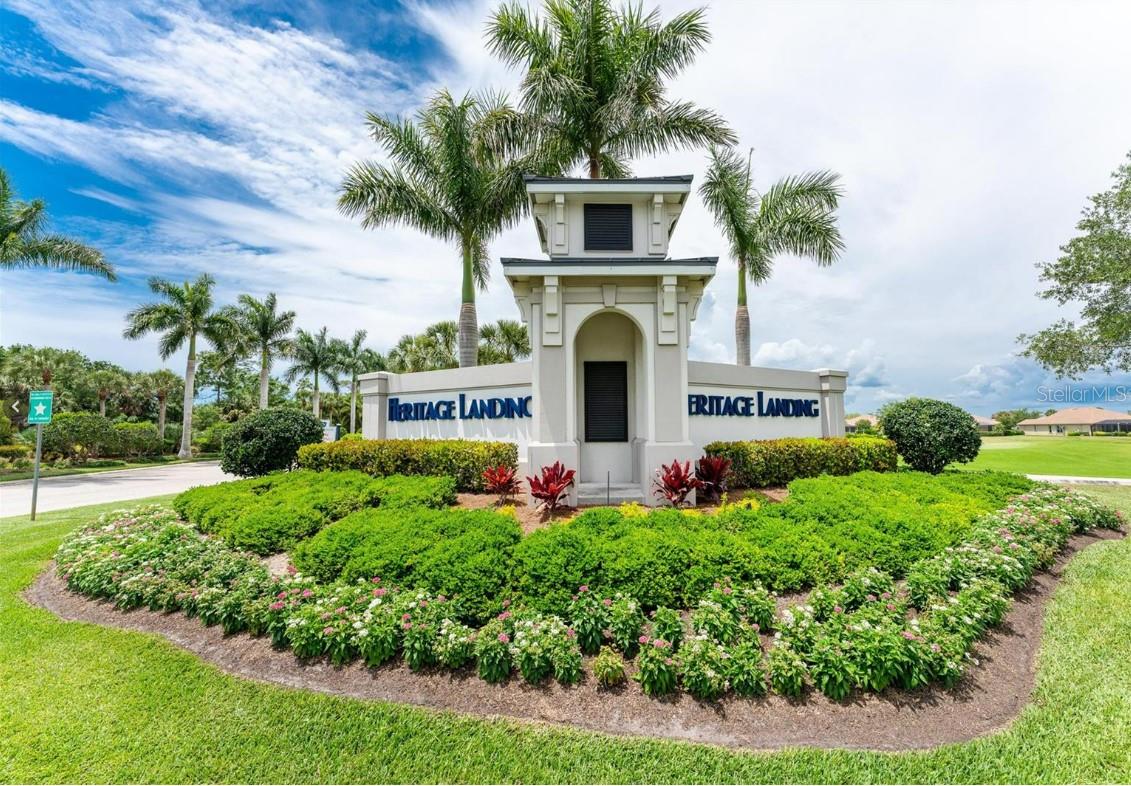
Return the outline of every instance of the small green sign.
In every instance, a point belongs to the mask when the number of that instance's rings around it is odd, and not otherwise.
[[[31,391],[29,397],[29,402],[28,421],[29,425],[50,423],[52,419],[53,391],[47,390]]]

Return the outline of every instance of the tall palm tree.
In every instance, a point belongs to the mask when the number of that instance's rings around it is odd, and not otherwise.
[[[321,417],[320,398],[320,380],[325,379],[332,389],[336,392],[340,386],[336,374],[339,358],[344,342],[328,337],[328,329],[325,325],[318,333],[311,333],[301,329],[297,331],[290,356],[292,363],[285,376],[287,382],[292,383],[300,377],[310,377],[313,385],[312,404],[312,411],[315,417]]]
[[[369,133],[385,150],[391,161],[390,166],[366,160],[355,165],[344,180],[338,208],[349,216],[362,216],[362,226],[370,228],[400,223],[459,246],[462,265],[461,305],[459,315],[459,366],[474,366],[477,361],[478,333],[474,289],[485,289],[489,275],[487,245],[491,238],[518,218],[526,202],[522,171],[534,169],[533,158],[512,158],[523,123],[521,115],[507,105],[505,98],[495,95],[465,96],[458,101],[442,90],[419,112],[415,121],[368,114]]]
[[[537,144],[565,171],[584,163],[591,178],[628,177],[631,158],[659,153],[674,147],[697,147],[712,144],[734,144],[736,137],[719,115],[688,102],[670,101],[665,95],[665,83],[683,71],[710,40],[702,9],[681,13],[664,25],[655,10],[645,14],[639,4],[614,9],[610,0],[545,0],[541,17],[519,1],[504,4],[489,21],[487,33],[490,49],[511,66],[526,66],[527,72],[521,84],[522,108],[538,120]]]
[[[484,325],[480,333],[481,344],[480,349],[481,358],[487,357],[489,363],[511,363],[530,356],[531,348],[528,330],[522,323],[512,320],[501,319],[496,322]]]
[[[40,199],[25,202],[17,200],[6,172],[0,167],[0,270],[34,267],[95,273],[111,281],[117,280],[113,266],[105,260],[100,251],[65,236],[42,233],[47,221],[45,203]]]
[[[812,258],[820,267],[832,265],[845,246],[836,222],[836,210],[843,193],[838,173],[821,171],[783,178],[761,195],[753,188],[749,155],[745,160],[732,148],[713,147],[710,152],[710,165],[700,189],[701,195],[727,239],[738,267],[738,289],[735,328],[737,365],[750,366],[750,328],[746,286],[748,279],[756,284],[766,281],[772,273],[773,260],[779,253]]]
[[[452,321],[442,321],[429,326],[420,334],[403,336],[394,347],[390,349],[386,358],[387,369],[397,373],[406,373],[457,367],[457,324]]]
[[[187,342],[188,350],[185,373],[181,444],[178,454],[181,458],[191,457],[192,422],[197,356],[197,338],[202,337],[215,346],[229,340],[238,328],[226,310],[213,310],[213,296],[214,280],[209,274],[202,274],[193,282],[186,281],[180,285],[156,277],[150,278],[148,283],[152,292],[161,297],[161,301],[141,305],[126,314],[127,326],[122,335],[128,339],[138,339],[152,332],[160,333],[159,354],[163,360],[178,352]]]
[[[358,375],[374,371],[386,370],[386,363],[384,357],[374,350],[363,346],[367,336],[367,330],[356,330],[349,342],[340,342],[337,370],[349,378],[349,400],[350,422],[349,429],[350,433],[356,432],[356,412],[358,381]]]
[[[276,293],[270,292],[263,301],[244,293],[238,297],[239,309],[238,319],[249,348],[259,356],[259,409],[267,408],[271,367],[275,359],[286,356],[290,352],[292,344],[291,334],[296,317],[294,310],[278,311]]]

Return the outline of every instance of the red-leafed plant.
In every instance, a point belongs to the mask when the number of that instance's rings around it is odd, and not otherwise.
[[[701,487],[702,483],[691,470],[691,461],[681,464],[678,460],[669,465],[662,465],[655,480],[655,495],[664,498],[675,507],[683,506],[691,492]]]
[[[731,460],[724,456],[718,456],[704,455],[697,461],[695,473],[705,494],[709,499],[718,500],[727,489],[727,479],[731,465]]]
[[[552,516],[560,505],[563,497],[574,482],[575,470],[565,468],[561,463],[556,461],[553,465],[541,467],[541,477],[527,477],[531,495],[540,501],[540,507]]]
[[[483,471],[484,485],[486,492],[498,496],[498,505],[506,504],[519,489],[519,481],[516,475],[516,469],[507,465],[499,465],[494,467],[489,467]]]

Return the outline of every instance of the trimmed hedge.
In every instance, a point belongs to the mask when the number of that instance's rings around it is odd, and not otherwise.
[[[246,477],[258,476],[293,468],[297,451],[304,445],[321,442],[323,431],[320,421],[310,413],[286,408],[271,408],[257,411],[229,428],[221,440],[221,468],[224,472]]]
[[[532,532],[514,549],[515,589],[522,601],[544,612],[563,613],[577,587],[586,584],[607,595],[623,592],[649,608],[664,606],[686,609],[719,580],[762,585],[777,591],[795,591],[821,583],[838,581],[857,568],[874,566],[900,577],[918,560],[937,554],[966,536],[974,519],[1004,504],[1010,496],[1028,491],[1035,484],[1020,476],[1003,473],[950,473],[937,477],[911,472],[861,473],[845,478],[828,477],[799,480],[790,485],[790,498],[783,504],[751,509],[737,505],[724,508],[718,515],[702,515],[663,508],[635,517],[610,508],[589,510],[573,519]]]
[[[883,438],[861,436],[852,438],[800,438],[731,442],[713,442],[703,448],[708,455],[727,457],[732,463],[729,485],[733,488],[757,488],[785,485],[796,479],[814,477],[821,475],[847,475],[862,471],[888,472],[897,469],[898,459],[895,444]]]
[[[348,581],[379,578],[384,585],[399,585],[440,593],[454,600],[462,618],[481,622],[501,611],[510,586],[510,561],[512,549],[521,540],[521,531],[515,517],[490,510],[432,510],[419,508],[394,510],[380,509],[359,511],[331,525],[297,547],[293,555],[296,568],[326,583],[338,578]]]
[[[299,450],[297,459],[298,467],[315,470],[358,470],[374,476],[400,475],[445,475],[455,478],[457,489],[462,492],[482,492],[484,488],[483,470],[501,465],[517,468],[518,457],[516,444],[508,442],[493,442],[474,440],[421,440],[353,440],[307,445]]]
[[[301,540],[314,534],[324,526],[362,508],[381,506],[389,508],[426,507],[445,507],[455,502],[455,482],[449,477],[400,477],[374,478],[360,472],[319,473],[308,471],[295,471],[189,489],[174,499],[173,506],[180,515],[204,532],[219,535],[233,547],[264,555],[290,549]]]

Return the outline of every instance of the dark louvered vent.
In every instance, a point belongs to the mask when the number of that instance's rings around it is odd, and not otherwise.
[[[632,251],[632,204],[584,204],[584,246],[586,251]]]
[[[585,439],[589,442],[624,442],[628,440],[627,375],[627,363],[622,361],[584,362],[584,383]]]

